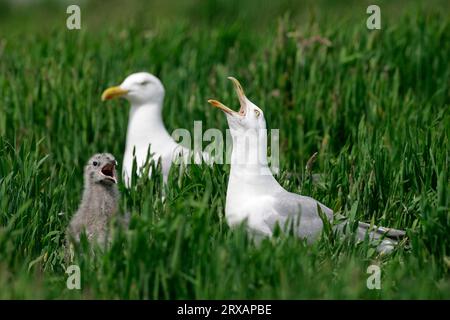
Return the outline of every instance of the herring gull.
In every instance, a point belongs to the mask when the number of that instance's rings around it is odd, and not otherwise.
[[[272,235],[276,225],[285,228],[294,228],[294,232],[298,237],[306,239],[310,244],[320,236],[324,226],[324,222],[332,226],[334,231],[340,234],[351,232],[348,220],[341,216],[334,214],[332,210],[313,198],[289,192],[278,183],[272,174],[267,161],[267,137],[266,124],[263,111],[246,97],[241,85],[235,78],[229,77],[233,83],[240,102],[240,109],[237,113],[217,100],[207,100],[211,104],[220,109],[225,113],[233,141],[233,146],[231,158],[231,166],[226,197],[225,212],[227,223],[232,227],[245,222],[247,228],[251,235],[258,239]],[[380,253],[387,253],[393,250],[399,239],[405,236],[405,231],[374,226],[366,223],[358,222],[356,231],[350,234],[361,241],[367,236]]]
[[[119,97],[123,97],[129,101],[131,105],[129,116],[125,151],[123,161],[123,166],[122,175],[126,186],[130,187],[131,183],[133,160],[135,156],[137,167],[137,174],[141,175],[150,153],[151,160],[156,162],[161,161],[161,166],[164,183],[167,183],[169,173],[172,163],[180,160],[185,164],[192,160],[197,164],[208,160],[208,155],[204,153],[193,154],[191,150],[177,143],[167,131],[162,118],[162,112],[165,90],[161,81],[155,76],[146,72],[140,72],[129,75],[119,86],[111,87],[105,90],[102,95],[103,101]]]

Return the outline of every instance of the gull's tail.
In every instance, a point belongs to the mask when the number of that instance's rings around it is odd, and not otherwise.
[[[398,245],[400,241],[406,237],[406,231],[390,228],[380,227],[366,223],[362,222],[358,222],[356,233],[352,233],[356,238],[357,241],[364,241],[367,236],[370,242],[377,246],[377,251],[380,253],[390,253]],[[339,233],[344,234],[351,232],[350,230],[349,221],[344,218],[344,221],[336,225],[336,229]]]
[[[366,223],[358,222],[357,235],[358,240],[362,241],[368,236],[370,241],[376,243],[377,247],[377,251],[381,253],[389,253],[398,245],[399,241],[405,238],[407,232],[391,228],[379,227]]]

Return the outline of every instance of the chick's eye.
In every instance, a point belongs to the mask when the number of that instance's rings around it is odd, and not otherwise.
[[[93,165],[96,166],[98,166],[98,162],[97,161],[93,161]]]
[[[259,117],[260,116],[260,112],[258,110],[254,110],[256,117]]]

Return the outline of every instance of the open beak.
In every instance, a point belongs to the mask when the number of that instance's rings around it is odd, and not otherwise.
[[[208,103],[209,103],[215,107],[220,109],[226,113],[231,115],[236,112],[231,109],[220,102],[216,100],[210,99],[209,98]]]
[[[113,163],[108,163],[102,167],[101,172],[105,178],[105,179],[113,182],[113,183],[117,184],[117,179],[116,175],[115,164]]]
[[[114,98],[123,96],[128,93],[128,90],[125,90],[119,87],[119,86],[115,86],[107,89],[103,92],[101,97],[102,101],[109,100]]]
[[[233,77],[228,77],[233,83],[240,102],[240,108],[239,112],[234,111],[217,100],[209,99],[208,102],[209,103],[215,107],[219,108],[220,109],[226,113],[232,115],[238,115],[245,116],[246,110],[246,103],[247,99],[244,93],[243,89],[241,85],[237,79]]]

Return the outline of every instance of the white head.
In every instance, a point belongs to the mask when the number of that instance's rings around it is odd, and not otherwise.
[[[119,86],[111,87],[105,90],[102,95],[102,100],[109,100],[118,97],[123,97],[129,101],[133,106],[137,106],[147,104],[162,104],[165,92],[164,88],[160,80],[155,76],[146,72],[140,72],[129,75]]]
[[[243,89],[238,80],[233,77],[228,77],[233,83],[240,102],[240,108],[238,112],[234,111],[217,100],[207,100],[210,104],[222,110],[226,115],[230,130],[231,136],[241,136],[246,132],[266,129],[266,124],[263,112],[260,108],[250,101],[245,95]]]
[[[222,110],[226,115],[231,135],[233,139],[232,163],[239,165],[243,165],[247,167],[256,165],[257,169],[261,165],[265,167],[267,164],[267,136],[266,123],[263,112],[260,108],[250,101],[245,95],[241,85],[234,77],[228,77],[233,83],[240,102],[240,108],[238,112],[234,111],[217,100],[207,100],[210,104]]]

